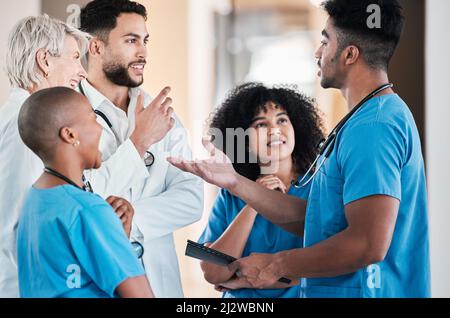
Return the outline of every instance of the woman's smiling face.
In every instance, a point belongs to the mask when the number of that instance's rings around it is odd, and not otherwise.
[[[283,108],[272,102],[268,102],[254,118],[250,127],[250,139],[249,148],[250,152],[257,156],[258,160],[261,165],[271,164],[282,161],[292,156],[295,145],[295,134],[293,126],[287,113]]]
[[[55,87],[60,86],[74,89],[78,86],[79,82],[86,78],[87,74],[81,63],[81,55],[79,47],[74,37],[67,35],[64,42],[64,47],[61,56],[56,57],[49,55],[47,60],[49,69],[49,74],[47,80],[50,87]]]

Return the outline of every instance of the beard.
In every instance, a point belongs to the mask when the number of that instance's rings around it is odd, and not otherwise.
[[[322,64],[319,60],[318,64],[321,69],[321,87],[325,89],[333,88],[336,89],[340,89],[342,85],[342,81],[341,74],[338,69],[338,63],[341,52],[342,54],[342,49],[337,51],[334,57],[327,63],[327,67],[321,68]]]
[[[321,87],[325,89],[334,88],[338,88],[335,82],[334,78],[328,77],[327,77],[322,74],[321,83],[320,82]]]
[[[327,89],[331,88],[340,89],[341,87],[341,81],[339,77],[339,73],[337,70],[337,64],[334,59],[332,59],[329,66],[321,69],[321,82],[320,84],[322,88]]]
[[[135,88],[141,86],[143,82],[143,77],[140,81],[136,81],[131,78],[128,71],[128,68],[118,63],[111,62],[104,65],[103,67],[103,71],[106,77],[113,83],[119,86],[122,86],[130,88]]]

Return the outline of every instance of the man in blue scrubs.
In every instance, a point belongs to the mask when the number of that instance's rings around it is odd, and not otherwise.
[[[237,261],[229,267],[237,272],[236,279],[254,288],[268,286],[282,277],[303,278],[303,297],[430,297],[430,283],[426,181],[420,139],[412,114],[402,99],[390,88],[384,90],[366,103],[351,118],[337,136],[333,151],[312,181],[310,196],[307,201],[268,191],[235,173],[230,165],[216,162],[225,158],[208,142],[204,143],[214,157],[210,160],[193,162],[168,159],[181,169],[192,172],[240,197],[273,223],[286,227],[296,223],[304,229],[304,248],[281,252],[276,254],[255,254]],[[348,103],[349,111],[374,90],[389,82],[387,71],[390,60],[399,41],[403,25],[401,8],[397,1],[367,0],[329,0],[322,5],[329,15],[320,47],[316,53],[319,67],[322,87],[340,89]]]

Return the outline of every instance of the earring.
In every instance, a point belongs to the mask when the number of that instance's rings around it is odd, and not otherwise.
[[[81,146],[80,145],[80,141],[78,140],[72,145],[75,147]]]
[[[47,71],[45,74],[44,72],[44,78],[48,78],[49,74]]]

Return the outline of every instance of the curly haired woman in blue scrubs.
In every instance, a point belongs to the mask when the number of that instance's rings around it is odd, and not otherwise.
[[[285,88],[268,88],[258,83],[249,83],[236,88],[216,113],[210,126],[216,146],[222,149],[234,163],[234,167],[241,174],[272,190],[303,198],[308,196],[309,188],[297,189],[290,184],[306,172],[309,162],[316,156],[317,145],[323,137],[320,118],[311,100],[296,91]],[[238,258],[244,257],[254,253],[275,253],[283,250],[302,247],[302,238],[298,234],[298,228],[293,227],[292,234],[275,225],[260,215],[250,206],[223,188],[218,195],[210,216],[208,224],[198,242]],[[268,289],[261,290],[253,289],[241,289],[229,281],[235,275],[225,267],[219,266],[203,261],[201,265],[206,280],[215,285],[217,290],[224,292],[224,297],[237,297],[241,298],[258,297],[299,297],[300,288],[298,278],[290,285],[278,283]],[[239,132],[248,132],[249,138],[242,144],[233,140]]]

